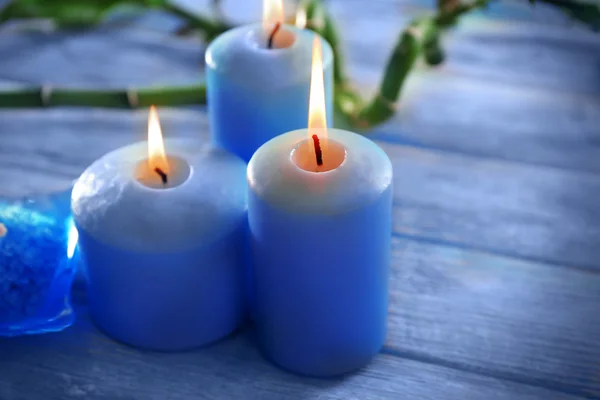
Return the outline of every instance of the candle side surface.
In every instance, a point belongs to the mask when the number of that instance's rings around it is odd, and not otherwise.
[[[86,268],[85,274],[88,285],[88,302],[91,315],[98,326],[108,335],[124,343],[143,348],[165,351],[178,351],[202,346],[227,335],[236,329],[243,320],[246,310],[244,305],[245,297],[246,273],[243,268],[245,262],[246,232],[246,220],[239,226],[210,245],[173,253],[153,254],[135,252],[107,246],[84,232],[80,236],[82,255]]]
[[[286,133],[269,141],[253,157],[248,168],[249,195],[248,211],[253,267],[253,287],[254,291],[253,316],[261,349],[266,358],[285,369],[302,375],[328,377],[341,375],[363,367],[376,355],[384,343],[387,325],[388,289],[392,219],[392,167],[389,158],[379,147],[364,137],[345,131],[331,130],[329,137],[346,146],[346,159],[338,168],[325,172],[311,172],[298,168],[290,159],[290,151],[300,140],[306,140],[308,130]]]
[[[136,179],[136,168],[147,156],[147,142],[142,142],[111,152],[94,163],[83,173],[73,189],[72,210],[79,232],[79,250],[85,266],[90,312],[97,326],[114,339],[138,347],[164,351],[177,351],[201,346],[225,336],[237,328],[244,318],[247,273],[246,263],[247,239],[246,165],[241,159],[221,149],[200,145],[192,141],[171,139],[164,142],[168,157],[177,157],[189,164],[189,178],[178,186],[162,188],[147,187]]]

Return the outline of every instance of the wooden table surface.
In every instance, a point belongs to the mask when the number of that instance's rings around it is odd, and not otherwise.
[[[391,290],[388,339],[383,351],[367,368],[342,380],[305,379],[280,371],[263,360],[253,344],[248,328],[210,347],[188,353],[166,354],[139,351],[113,342],[95,330],[87,314],[84,289],[76,284],[74,298],[78,320],[73,327],[61,333],[0,340],[0,400],[107,399],[412,399],[517,400],[600,399],[600,37],[577,26],[552,9],[504,0],[470,17],[446,41],[448,61],[436,70],[422,66],[410,79],[397,118],[371,132],[394,162],[395,184]],[[165,35],[178,21],[150,13],[132,25],[121,24],[77,34],[25,32],[7,28],[0,32],[0,85],[7,88],[43,83],[82,87],[113,87],[192,82],[202,79],[203,49],[197,42]],[[45,110],[0,110],[0,196],[47,192],[67,187],[89,163],[107,151],[145,137],[146,111],[62,108]],[[432,6],[432,0],[329,1],[329,7],[340,24],[351,75],[367,94],[376,87],[386,56],[403,24]],[[208,137],[207,118],[202,108],[161,109],[162,128],[168,136]],[[238,21],[260,18],[260,2],[225,1],[226,13]],[[206,2],[187,1],[202,10]]]

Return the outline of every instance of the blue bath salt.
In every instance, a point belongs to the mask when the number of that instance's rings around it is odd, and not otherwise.
[[[11,336],[28,333],[38,333],[62,329],[73,322],[73,314],[69,300],[69,291],[75,267],[68,257],[73,255],[75,242],[69,245],[68,236],[71,220],[61,215],[41,212],[34,209],[25,201],[16,203],[0,203],[0,336]]]

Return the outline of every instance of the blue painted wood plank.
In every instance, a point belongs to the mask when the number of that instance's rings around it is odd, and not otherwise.
[[[420,360],[587,396],[598,393],[600,383],[594,372],[600,349],[596,339],[600,331],[594,315],[599,312],[598,235],[597,199],[600,188],[600,176],[549,168],[542,168],[382,143],[395,167],[394,245],[391,317],[388,352]],[[86,165],[105,152],[135,140],[144,134],[146,113],[102,110],[49,110],[44,112],[26,111],[1,113],[0,138],[4,152],[0,158],[0,192],[30,189],[37,183],[39,192],[51,184],[67,186]],[[206,117],[201,111],[164,109],[161,113],[165,135],[207,138]],[[544,260],[555,265],[519,260],[473,250],[478,247],[499,253]]]
[[[447,32],[443,41],[446,57],[441,69],[451,71],[455,74],[504,84],[567,92],[583,93],[596,96],[600,96],[600,35],[578,27],[562,27],[492,21],[484,18],[466,17],[454,30]],[[412,20],[413,16],[395,8],[390,3],[388,11],[361,11],[359,7],[345,7],[337,13],[341,38],[351,76],[363,85],[378,84],[383,72],[383,68],[403,28]]]
[[[473,247],[498,253],[556,264],[567,265],[598,271],[600,267],[600,202],[600,176],[595,174],[519,164],[379,142],[392,160],[394,168],[394,232],[401,234],[461,246]]]
[[[551,388],[592,398],[600,398],[600,376],[598,372],[600,325],[600,274],[550,266],[481,252],[420,242],[409,238],[394,238],[388,344],[388,352],[403,357],[445,365],[454,368]]]
[[[78,320],[73,327],[61,333],[12,339],[0,339],[0,397],[4,400],[51,400],[84,399],[89,400],[112,399],[116,400],[143,399],[153,400],[176,399],[271,399],[275,400],[298,399],[359,399],[363,400],[400,399],[422,400],[439,399],[540,400],[576,400],[581,398],[544,389],[464,372],[383,354],[365,369],[344,379],[322,380],[303,378],[280,371],[262,359],[248,334],[238,334],[207,348],[185,353],[155,353],[139,351],[113,342],[97,331],[89,320],[85,307],[77,306]]]
[[[412,76],[407,86],[397,114],[389,122],[374,128],[371,138],[415,146],[469,154],[477,156],[600,173],[600,97],[563,93],[559,95],[548,91],[505,85],[461,76],[445,70],[419,72]]]
[[[438,241],[556,264],[592,269],[600,267],[600,249],[598,245],[600,226],[600,175],[520,164],[379,142],[392,159],[395,173],[395,233],[433,241]],[[3,123],[0,127],[0,165],[0,183],[13,192],[22,191],[45,191],[51,185],[64,187],[90,163],[104,153],[119,146],[145,138],[146,111],[141,110],[131,115],[126,111],[90,110],[49,110],[41,113],[34,111],[0,111]],[[165,136],[208,136],[206,114],[189,110],[165,111],[163,115]]]
[[[396,119],[375,130],[376,138],[418,146],[489,157],[596,172],[600,171],[599,154],[600,95],[577,93],[585,89],[594,92],[600,83],[600,46],[596,45],[600,38],[563,29],[521,28],[522,33],[495,26],[486,29],[466,26],[450,42],[450,58],[444,67],[433,70],[421,70],[410,78]],[[122,31],[105,28],[79,35],[32,33],[6,33],[0,43],[0,78],[34,84],[47,83],[72,87],[120,87],[197,82],[202,76],[202,46],[198,43],[130,29]],[[382,69],[382,65],[395,36],[386,26],[391,24],[391,17],[381,16],[381,30],[375,30],[362,20],[341,17],[341,22],[355,26],[345,34],[352,75],[367,93],[376,86]],[[375,46],[364,40],[365,36],[379,44]],[[541,50],[536,47],[537,40],[542,43]],[[369,35],[361,35],[368,28]],[[392,28],[397,31],[397,21]]]
[[[503,1],[490,1],[488,7],[472,13],[479,17],[483,17],[489,20],[512,21],[525,22],[533,24],[539,24],[559,26],[565,26],[572,25],[573,21],[562,11],[541,1],[534,5],[531,4],[527,1],[519,1],[505,0]],[[435,0],[372,0],[370,3],[372,9],[376,9],[379,15],[389,14],[392,11],[430,13],[434,11],[437,3]],[[365,8],[364,3],[360,0],[325,0],[333,8],[338,8],[342,9],[342,5],[346,4],[348,8],[361,10]],[[191,3],[192,0],[179,0],[179,1]]]
[[[0,184],[0,196],[20,196],[53,191],[65,190],[83,171],[91,162],[110,151],[131,143],[147,139],[147,110],[132,111],[128,110],[78,109],[61,108],[45,110],[26,109],[0,111]],[[193,108],[159,109],[164,137],[192,137],[201,140],[208,140],[208,122],[204,112]]]
[[[434,76],[447,77],[427,87],[416,85],[398,129],[382,130],[378,138],[415,144],[410,146],[380,142],[395,163],[395,236],[428,243],[421,249],[400,247],[402,256],[414,260],[394,259],[399,274],[395,282],[388,353],[469,371],[593,397],[599,395],[594,362],[599,350],[590,337],[598,337],[597,325],[592,323],[597,303],[595,271],[598,266],[598,184],[595,143],[596,100],[571,89],[566,107],[551,85],[541,93],[469,80],[457,69],[443,69]],[[0,117],[0,193],[44,190],[67,185],[88,163],[110,149],[145,137],[145,112],[91,110],[1,111]],[[65,55],[61,55],[62,46],[35,48],[35,40],[20,42],[18,47],[34,46],[31,60],[48,62],[69,75],[27,66],[25,58],[13,58],[9,75],[22,64],[25,74],[11,77],[39,83],[51,78],[69,85],[118,86],[130,81],[139,84],[158,82],[187,82],[198,78],[196,45],[170,40],[162,44],[158,36],[132,36],[123,41],[118,36],[89,33],[78,38],[64,38]],[[121,384],[118,363],[150,373],[164,374],[159,365],[164,359],[129,361],[93,358],[88,350],[67,351],[56,344],[36,353],[26,341],[5,363],[21,375],[33,371],[46,378],[32,395],[47,391],[54,373],[48,370],[64,363],[70,371],[84,370],[85,374],[70,376],[89,386],[93,371],[84,369],[91,360],[103,370],[117,369],[119,373],[100,379],[100,385],[111,387],[113,397],[129,383],[142,380],[138,374]],[[161,112],[166,134],[207,136],[205,115],[187,110]],[[380,66],[353,60],[352,67],[361,72],[359,79],[373,86]],[[521,393],[511,386],[496,393],[499,398],[555,398],[544,392]],[[551,75],[568,71],[564,63],[522,86],[543,87]],[[131,50],[132,54],[98,69],[99,61]],[[526,263],[478,252],[473,248],[529,259]],[[94,53],[77,67],[68,65],[70,56]],[[508,160],[570,168],[565,170],[502,161]],[[412,398],[440,397],[438,389],[425,394],[414,394]],[[493,160],[454,153],[460,151],[498,158]],[[478,398],[494,395],[477,389],[469,394]],[[417,279],[402,275],[403,266],[408,265]],[[429,376],[416,378],[428,386],[436,383]],[[522,101],[535,111],[531,115],[521,111]],[[463,134],[459,130],[482,125],[479,138],[473,128]],[[146,64],[155,64],[148,73],[136,73]],[[443,381],[451,386],[462,380],[452,377]],[[467,398],[464,393],[450,392],[449,397]],[[60,386],[57,397],[72,393]],[[186,368],[198,361],[177,361]],[[442,243],[458,246],[463,250],[447,249]],[[32,385],[27,376],[16,383]],[[475,74],[480,81],[487,79],[485,74]],[[444,138],[443,126],[452,126]],[[551,122],[538,129],[546,117]],[[44,354],[41,364],[34,357]],[[488,90],[496,95],[485,99]],[[440,100],[426,101],[427,95]],[[472,112],[459,114],[464,107]],[[62,356],[51,348],[58,346]],[[226,386],[239,375],[224,382]],[[434,151],[425,147],[449,150]],[[479,277],[470,280],[462,275]]]
[[[36,84],[47,84],[64,87],[121,88],[141,86],[195,83],[202,78],[202,70],[204,63],[204,51],[203,44],[195,40],[184,40],[158,33],[135,29],[106,26],[98,30],[84,32],[74,35],[68,32],[47,33],[43,32],[3,32],[0,42],[0,79]]]

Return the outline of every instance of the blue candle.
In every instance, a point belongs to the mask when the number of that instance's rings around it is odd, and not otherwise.
[[[248,213],[253,261],[254,307],[253,314],[260,346],[266,358],[285,369],[303,375],[326,377],[340,375],[362,367],[379,351],[385,340],[388,302],[392,197],[392,165],[386,154],[373,142],[357,134],[341,130],[324,128],[324,104],[318,67],[313,75],[309,129],[288,132],[269,141],[258,150],[249,162],[247,175],[249,187]]]
[[[70,304],[70,290],[76,264],[72,261],[77,241],[77,233],[68,214],[68,202],[64,201],[70,191],[63,194],[26,199],[21,201],[0,201],[0,336],[13,336],[25,334],[40,333],[62,330],[72,324],[75,316]]]
[[[247,162],[258,148],[270,139],[285,132],[306,127],[306,116],[308,112],[309,88],[311,62],[311,45],[316,33],[283,24],[283,12],[276,2],[266,2],[264,23],[239,27],[226,32],[212,42],[206,52],[206,75],[208,112],[211,125],[213,142],[239,156]],[[333,109],[333,58],[330,46],[325,43],[324,54],[325,97],[328,108]],[[269,48],[269,37],[273,39]]]
[[[113,151],[92,164],[82,175],[74,186],[72,198],[73,216],[79,231],[79,248],[85,264],[90,313],[97,325],[111,337],[131,345],[155,350],[172,351],[197,347],[221,338],[236,329],[243,319],[244,260],[243,251],[247,227],[245,165],[241,159],[223,150],[200,145],[191,140],[166,140],[164,149],[157,120],[152,117],[149,129],[149,141],[138,143]]]

